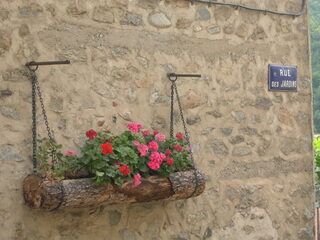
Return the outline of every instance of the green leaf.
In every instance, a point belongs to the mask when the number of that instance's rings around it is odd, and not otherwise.
[[[100,177],[104,176],[105,173],[104,172],[96,171],[96,176]]]

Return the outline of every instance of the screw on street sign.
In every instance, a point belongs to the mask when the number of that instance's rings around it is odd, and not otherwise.
[[[269,82],[268,83],[269,91],[297,91],[297,66],[285,66],[269,64],[269,79],[268,77]]]

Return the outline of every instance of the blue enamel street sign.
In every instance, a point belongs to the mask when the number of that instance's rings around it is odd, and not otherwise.
[[[284,66],[269,64],[269,91],[297,91],[297,66]]]

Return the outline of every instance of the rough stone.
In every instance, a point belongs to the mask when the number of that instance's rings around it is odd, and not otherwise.
[[[222,114],[220,112],[216,111],[209,111],[211,112],[206,112],[206,114],[210,115],[216,118],[221,118],[222,116]]]
[[[230,143],[234,145],[236,144],[240,144],[238,143],[244,142],[245,138],[242,136],[240,135],[236,135],[238,136],[231,137],[229,140]]]
[[[0,9],[0,21],[4,21],[8,19],[9,17],[9,11],[4,9]]]
[[[135,233],[127,229],[122,229],[120,230],[119,231],[119,235],[120,233],[121,240],[135,240],[136,238]]]
[[[2,78],[4,81],[21,82],[28,81],[28,75],[27,71],[17,68],[15,69],[10,69],[2,73]]]
[[[15,147],[9,145],[5,145],[0,147],[0,161],[4,161],[4,160],[8,161],[13,160],[19,162],[23,160],[20,153]]]
[[[15,110],[10,107],[6,106],[0,106],[0,112],[4,117],[15,120],[19,120],[20,118],[20,114]]]
[[[10,89],[6,89],[4,90],[0,90],[0,98],[3,97],[8,97],[13,95],[13,93]]]
[[[221,32],[221,29],[219,25],[211,25],[207,27],[207,32],[211,34],[216,34]]]
[[[200,7],[197,9],[196,18],[196,19],[202,21],[206,21],[211,19],[211,15],[209,11],[206,7]]]
[[[120,23],[123,25],[142,26],[143,24],[143,22],[142,15],[138,14],[131,13],[127,13],[124,19],[122,19]]]
[[[236,112],[232,112],[232,115],[237,123],[241,123],[244,122],[245,118],[246,120],[246,114],[244,112],[238,111],[234,111]]]
[[[150,88],[153,84],[154,83],[153,80],[154,80],[153,77],[149,76],[145,76],[145,77],[140,78],[136,80],[135,81],[136,86],[139,88]]]
[[[263,40],[263,39],[267,38],[267,34],[265,32],[264,28],[259,26],[254,30],[254,31],[252,35],[251,36],[252,39],[255,40]]]
[[[272,101],[268,98],[262,97],[258,97],[255,102],[255,107],[259,109],[265,110],[269,110],[272,105],[273,107],[273,105]]]
[[[69,5],[66,9],[67,14],[74,17],[79,17],[83,15],[87,14],[87,11],[84,9],[79,8],[81,7],[74,5],[76,4],[73,4]]]
[[[19,12],[21,16],[26,17],[31,17],[36,16],[40,13],[43,12],[43,9],[39,4],[35,3],[30,3],[32,4],[23,7],[19,7]]]
[[[118,225],[121,219],[121,214],[122,216],[121,212],[120,212],[116,210],[111,210],[113,211],[108,211],[108,217],[110,225],[113,226]]]
[[[202,238],[202,240],[206,240],[211,238],[212,234],[212,229],[208,227],[205,232]]]
[[[192,20],[184,18],[179,18],[176,23],[176,28],[181,29],[186,29],[190,27],[192,23]]]
[[[65,130],[67,125],[67,120],[65,119],[60,119],[58,122],[58,129]]]
[[[168,103],[169,103],[170,99],[170,97],[165,95],[161,95],[159,92],[155,92],[151,94],[150,99],[150,104]]]
[[[200,122],[201,120],[202,119],[198,116],[193,116],[195,117],[189,117],[186,119],[186,123],[189,125],[193,125]]]
[[[189,90],[182,98],[182,102],[184,110],[185,109],[192,109],[201,106],[203,103],[204,105],[204,100],[202,96],[196,92],[192,90]]]
[[[115,80],[122,81],[129,80],[130,78],[130,73],[123,68],[121,68],[113,67],[111,73],[111,77]]]
[[[57,112],[63,112],[63,108],[65,107],[63,107],[64,99],[61,97],[55,96],[51,96],[50,98],[49,107],[52,111]]]
[[[248,127],[244,127],[246,128],[240,128],[239,131],[240,134],[246,135],[250,136],[257,135],[258,131],[257,133],[257,129]]]
[[[213,139],[213,140],[209,142],[209,146],[214,154],[216,156],[220,158],[227,156],[229,154],[229,150],[227,146],[226,146],[222,140],[217,139]]]
[[[207,135],[211,134],[211,132],[215,129],[213,128],[209,128],[211,127],[207,128],[206,128],[201,131],[202,136],[203,135]]]
[[[114,21],[114,16],[113,12],[109,10],[109,9],[102,6],[99,6],[94,8],[93,13],[92,19],[97,22],[104,23],[113,23]]]
[[[164,118],[157,116],[155,116],[155,118],[152,123],[151,125],[152,129],[160,131],[161,130],[166,129],[167,125],[166,120]]]
[[[234,30],[234,25],[233,24],[229,24],[223,27],[223,32],[226,34],[232,34],[233,33],[235,29]]]
[[[220,128],[220,131],[226,136],[228,136],[232,134],[233,130],[233,128]]]
[[[193,31],[196,32],[200,32],[202,29],[203,28],[199,25],[197,24],[193,26]]]
[[[104,81],[99,79],[99,80],[97,79],[91,86],[94,92],[95,92],[99,95],[105,98],[115,99],[116,97],[116,92],[115,88]]]
[[[241,25],[237,26],[235,32],[237,36],[241,38],[245,38],[248,34],[248,29],[246,24],[239,24]]]
[[[252,153],[252,152],[251,148],[245,146],[241,146],[239,147],[235,147],[232,152],[232,155],[235,156],[241,157],[244,156],[251,155]]]
[[[125,94],[126,98],[128,101],[129,102],[131,103],[136,102],[137,98],[137,94],[135,89],[133,88],[129,88],[125,90]]]
[[[19,35],[20,37],[24,37],[30,34],[30,32],[29,28],[27,24],[22,24],[19,28]]]
[[[148,18],[149,23],[153,26],[159,28],[169,28],[171,25],[172,24],[171,21],[164,13],[160,12],[157,12],[150,14]]]
[[[9,33],[5,31],[1,30],[0,31],[0,56],[2,56],[10,49],[11,45],[11,38]]]
[[[180,233],[176,235],[171,238],[173,240],[190,240],[190,237],[188,233],[184,232],[182,233]]]

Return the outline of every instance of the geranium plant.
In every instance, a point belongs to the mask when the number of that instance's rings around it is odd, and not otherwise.
[[[38,153],[39,166],[38,171],[45,177],[52,179],[60,179],[84,176],[92,177],[93,181],[98,184],[107,183],[112,183],[117,185],[121,185],[127,180],[134,179],[134,187],[139,186],[141,177],[148,177],[153,175],[168,176],[172,173],[188,169],[192,166],[192,162],[190,158],[191,150],[181,133],[177,133],[174,138],[168,138],[164,135],[156,131],[146,130],[142,130],[141,124],[132,123],[127,124],[128,129],[116,137],[109,132],[97,132],[92,129],[86,132],[87,140],[85,144],[80,150],[79,156],[75,151],[70,150],[63,154],[61,152],[61,145],[57,145],[53,143],[49,143],[46,139],[40,140],[40,145]],[[54,153],[56,157],[56,161],[52,162],[50,159]]]

